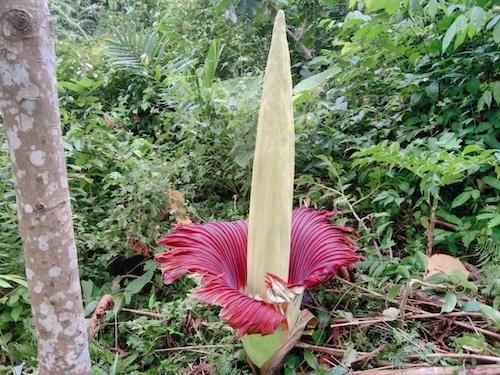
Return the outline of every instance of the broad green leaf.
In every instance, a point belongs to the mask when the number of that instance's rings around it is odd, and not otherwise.
[[[480,31],[483,27],[485,25],[486,19],[486,12],[480,7],[476,6],[471,9],[470,13],[469,22],[474,26],[476,33]]]
[[[467,192],[463,192],[460,194],[453,200],[452,204],[452,208],[455,208],[460,206],[467,202],[471,197],[471,192],[469,191],[465,191]]]
[[[400,6],[401,1],[399,0],[386,0],[385,3],[385,10],[388,14],[392,14],[398,10]]]
[[[423,9],[420,0],[409,0],[407,1],[408,5],[408,10],[411,17],[422,16],[423,14]]]
[[[305,91],[313,90],[327,82],[331,77],[341,72],[341,68],[334,66],[322,72],[309,77],[303,80],[296,85],[293,90],[294,94],[296,95]]]
[[[464,290],[472,291],[473,292],[477,292],[478,286],[472,282],[469,282],[466,275],[461,271],[457,269],[453,269],[452,271],[448,273],[449,279],[449,281],[453,284],[458,286]]]
[[[442,314],[443,313],[448,313],[453,311],[457,303],[457,298],[456,294],[451,292],[447,292],[445,296],[443,305],[441,309]]]
[[[7,282],[8,281],[2,280],[0,277],[0,288],[4,288],[8,289],[12,288],[12,285]]]
[[[500,328],[500,312],[492,307],[485,304],[481,304],[480,308],[480,312],[488,319],[492,321],[497,327],[498,328]]]
[[[146,284],[150,282],[154,275],[154,270],[152,269],[150,270],[149,270],[141,276],[135,279],[126,286],[124,293],[128,304],[130,301],[130,297],[138,293],[143,289]]]
[[[477,107],[478,111],[482,111],[486,105],[489,109],[490,108],[492,100],[492,95],[490,91],[488,90],[486,90],[483,94],[478,101],[478,103]]]
[[[498,22],[497,22],[493,30],[493,37],[494,41],[498,44],[500,44],[500,21]]]
[[[426,6],[425,5],[424,12],[432,19],[434,19],[437,13],[438,9],[438,1],[436,0],[430,0]]]
[[[286,336],[282,329],[279,328],[272,334],[264,336],[256,334],[246,335],[241,338],[243,345],[248,356],[254,364],[260,367],[277,351],[284,341]]]
[[[500,104],[500,81],[496,81],[491,84],[492,91],[493,93],[493,97],[497,104]]]
[[[220,56],[223,48],[218,40],[212,40],[207,55],[205,62],[204,68],[203,79],[203,83],[205,87],[209,87],[214,81]]]
[[[482,178],[483,182],[491,187],[496,188],[494,189],[500,190],[500,182],[497,178],[490,176],[486,176]]]
[[[429,260],[429,259],[427,256],[427,255],[420,251],[417,251],[415,255],[415,261],[417,265],[418,265],[420,269],[425,270],[428,268]]]
[[[463,311],[470,312],[479,312],[480,310],[481,303],[479,302],[475,299],[471,300],[470,300],[463,304],[462,309]]]
[[[476,220],[482,220],[494,218],[496,215],[495,213],[491,212],[486,212],[484,213],[483,213],[476,215]]]
[[[27,283],[25,279],[17,275],[0,275],[0,280],[2,279],[13,282],[24,287],[27,287]]]
[[[478,78],[474,76],[470,78],[466,85],[466,88],[469,93],[473,93],[474,94],[478,92],[480,88],[480,82]]]
[[[395,320],[399,317],[400,313],[400,310],[396,308],[392,307],[385,309],[382,314],[387,321],[391,321]]]
[[[446,32],[442,42],[442,53],[446,52],[447,49],[454,38],[457,34],[465,29],[467,25],[467,21],[466,17],[462,14],[462,15],[458,16]]]
[[[500,225],[500,214],[497,214],[488,224],[488,228],[493,228],[499,225]]]
[[[304,359],[308,366],[315,370],[318,370],[319,368],[319,364],[316,358],[310,350],[305,350],[304,353]]]
[[[469,145],[464,148],[462,153],[465,155],[470,153],[479,151],[483,151],[483,149],[481,146],[474,144],[470,145]]]
[[[475,231],[467,231],[463,233],[462,238],[462,242],[464,246],[464,247],[468,248],[471,243],[475,240],[477,236],[477,232]]]
[[[23,310],[23,306],[21,305],[16,305],[10,312],[10,314],[12,318],[14,321],[18,321]]]
[[[344,24],[345,27],[362,24],[363,23],[372,19],[371,16],[364,14],[357,10],[356,11],[350,12],[346,15],[345,19]]]
[[[467,35],[467,29],[457,32],[455,40],[453,47],[453,50],[457,50],[464,42]]]
[[[476,334],[472,335],[471,334],[467,334],[457,339],[456,340],[459,345],[461,345],[465,350],[468,347],[484,350],[488,345],[483,337]]]
[[[444,210],[440,209],[437,211],[437,215],[442,218],[454,224],[459,226],[463,226],[464,224],[462,220],[457,216],[449,213]]]

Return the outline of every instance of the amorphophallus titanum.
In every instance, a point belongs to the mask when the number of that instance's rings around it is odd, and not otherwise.
[[[235,329],[253,363],[260,367],[271,357],[285,339],[297,318],[304,288],[315,286],[329,279],[342,267],[352,265],[358,258],[355,247],[348,236],[350,229],[333,225],[329,221],[331,213],[305,208],[292,210],[294,171],[294,138],[291,72],[284,13],[280,10],[276,17],[264,79],[264,85],[258,123],[252,178],[249,221],[220,222],[181,225],[158,240],[158,244],[171,249],[157,257],[166,283],[170,284],[186,273],[201,275],[201,285],[193,291],[192,295],[202,302],[222,306],[220,317]]]

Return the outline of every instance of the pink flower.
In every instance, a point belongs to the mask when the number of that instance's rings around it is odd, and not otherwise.
[[[286,305],[305,288],[313,287],[332,278],[340,267],[352,265],[359,259],[356,248],[348,236],[352,229],[333,225],[328,221],[332,213],[305,208],[295,209],[293,214],[289,278],[286,282],[274,275],[267,274],[266,283],[268,290],[268,296],[251,296],[245,293],[247,281],[246,259],[248,226],[246,221],[222,222],[182,225],[158,240],[158,244],[171,249],[157,256],[166,284],[172,283],[186,273],[201,275],[201,285],[192,292],[193,297],[207,304],[214,304],[222,307],[220,314],[221,319],[235,329],[238,336],[256,333],[265,335],[273,333],[280,324],[286,325]]]

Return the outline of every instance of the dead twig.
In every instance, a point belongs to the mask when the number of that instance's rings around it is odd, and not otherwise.
[[[471,330],[480,332],[488,336],[495,338],[496,340],[500,340],[500,334],[494,332],[483,328],[477,327],[471,324],[465,322],[459,321],[454,321],[453,324],[466,328]]]
[[[296,35],[295,34],[295,33],[288,28],[286,29],[287,33],[290,37],[299,47],[304,55],[308,60],[312,59],[312,51],[305,46],[300,40],[301,35],[303,34],[301,32],[300,37]]]
[[[237,344],[215,344],[211,345],[188,346],[164,348],[154,350],[155,353],[165,352],[186,351],[200,353],[205,354],[209,354],[203,350],[210,349],[219,349],[235,347],[239,347],[241,345]]]
[[[479,361],[488,362],[496,362],[500,363],[500,357],[494,356],[474,354],[464,353],[429,353],[424,355],[415,353],[408,355],[408,358],[412,360],[425,358],[432,359],[430,358],[439,359],[444,358],[463,359],[465,360],[470,359],[474,359]],[[296,346],[297,347],[327,354],[337,357],[343,357],[346,352],[345,350],[314,345],[308,344],[303,342],[299,342]],[[358,352],[358,357],[354,361],[359,360],[359,357],[364,358],[372,354],[369,352]]]
[[[479,365],[481,366],[461,367],[430,367],[426,366],[417,368],[405,369],[391,369],[383,368],[352,372],[355,375],[452,375],[456,374],[479,375],[496,375],[500,373],[500,365]]]
[[[444,221],[439,219],[436,219],[435,222],[435,224],[445,228],[449,229],[453,231],[457,231],[458,229],[459,228],[455,225]]]
[[[138,315],[146,316],[159,319],[164,319],[164,317],[162,314],[156,313],[150,311],[142,310],[138,310],[127,308],[122,308],[121,311],[132,313]]]
[[[410,320],[416,319],[437,318],[457,317],[466,316],[478,317],[482,317],[481,313],[472,312],[453,312],[451,313],[425,313],[408,315],[404,318]],[[332,328],[337,327],[348,326],[377,323],[391,321],[386,318],[382,316],[377,317],[367,318],[362,318],[352,321],[347,321],[344,319],[333,320]]]

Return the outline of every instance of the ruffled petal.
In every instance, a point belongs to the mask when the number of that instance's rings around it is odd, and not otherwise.
[[[325,211],[319,211],[307,208],[295,209],[292,221],[292,242],[288,284],[293,285],[302,285],[306,287],[313,287],[333,277],[340,267],[353,264],[360,258],[356,253],[356,247],[348,236],[352,229],[334,225],[329,222],[329,218],[332,214]]]
[[[202,276],[202,285],[192,292],[192,296],[204,303],[222,306],[220,318],[236,330],[237,336],[254,333],[267,334],[273,333],[277,327],[287,319],[271,305],[255,299],[241,292],[246,285],[247,222],[241,221],[233,222],[216,222],[205,224],[190,224],[177,227],[174,231],[160,238],[158,244],[171,249],[156,258],[162,269],[165,282],[170,284],[186,273],[194,273]]]
[[[199,274],[203,277],[221,277],[229,287],[236,289],[243,289],[246,285],[246,269],[247,223],[243,221],[236,221],[232,222],[215,222],[204,224],[192,224],[179,226],[172,232],[160,238],[157,243],[162,246],[169,247],[170,250],[156,257],[163,272],[165,283],[170,284],[188,272]]]
[[[286,321],[285,316],[280,313],[271,305],[250,297],[237,290],[227,286],[220,278],[214,278],[203,285],[194,290],[192,294],[194,298],[208,304],[214,304],[222,307],[220,314],[220,318],[232,327],[236,329],[236,335],[240,337],[246,334],[251,334],[258,333],[264,335],[273,333],[279,325]]]

